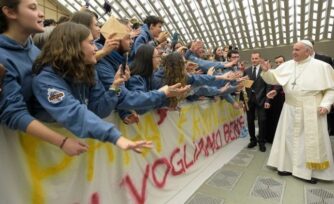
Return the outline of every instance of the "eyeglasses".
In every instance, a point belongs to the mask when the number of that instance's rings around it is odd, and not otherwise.
[[[230,58],[240,58],[240,56],[233,56]]]

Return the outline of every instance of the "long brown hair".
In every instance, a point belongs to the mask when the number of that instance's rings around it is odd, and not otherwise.
[[[1,33],[5,32],[8,28],[8,24],[7,19],[5,15],[2,10],[4,8],[2,7],[7,7],[11,9],[17,10],[18,7],[21,2],[21,0],[0,0],[0,33]]]
[[[185,86],[187,83],[187,73],[185,69],[185,62],[182,56],[177,52],[173,52],[165,57],[162,65],[164,69],[164,84],[169,85],[173,85],[177,83],[181,83],[182,86]],[[183,99],[184,98],[176,98],[174,97],[169,99],[169,106],[172,107],[176,107],[179,101]]]
[[[85,11],[80,11],[76,12],[71,16],[70,21],[73,22],[84,25],[88,28],[90,29],[93,21],[94,16],[95,17],[97,21],[98,18],[97,15],[92,12],[88,10],[83,10]]]
[[[90,30],[86,26],[79,24],[71,22],[67,22],[59,25],[54,29],[49,38],[35,62],[33,68],[33,72],[37,74],[40,73],[45,66],[52,66],[53,70],[60,75],[65,78],[69,78],[77,83],[85,83],[91,86],[95,84],[94,65],[88,65],[84,63],[84,54],[81,47],[81,42],[88,38],[90,34]]]

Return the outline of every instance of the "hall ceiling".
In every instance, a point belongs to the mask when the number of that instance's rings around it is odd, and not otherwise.
[[[165,23],[163,28],[171,34],[175,32],[179,33],[181,42],[188,42],[193,39],[200,39],[204,41],[207,47],[213,48],[217,46],[229,45],[233,45],[242,50],[257,48],[272,47],[291,44],[301,39],[307,38],[311,38],[317,41],[334,39],[334,4],[333,0],[314,1],[306,0],[192,0],[165,0],[161,1],[155,0],[116,0],[108,1],[112,7],[111,12],[106,14],[103,8],[105,0],[89,0],[89,8],[97,13],[100,17],[99,21],[102,23],[111,15],[121,18],[130,18],[134,17],[142,21],[149,15],[154,15],[162,17]],[[71,12],[75,12],[85,5],[86,1],[82,0],[57,0]]]

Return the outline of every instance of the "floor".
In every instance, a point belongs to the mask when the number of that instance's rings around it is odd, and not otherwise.
[[[287,204],[334,204],[334,182],[329,182],[319,181],[316,185],[308,184],[303,181],[290,176],[283,177],[277,175],[276,170],[266,167],[266,162],[270,152],[270,145],[267,145],[267,150],[264,154],[256,148],[250,149],[245,148],[248,142],[248,138],[242,138],[227,146],[223,155],[228,155],[229,158],[222,158],[227,162],[222,162],[220,167],[217,168],[217,164],[208,167],[216,170],[203,172],[202,178],[197,179],[203,181],[199,188],[195,189],[191,188],[191,186],[181,193],[183,196],[181,196],[168,203],[207,204],[276,204],[280,203]],[[334,149],[334,137],[331,135],[332,149]],[[188,196],[185,200],[184,196]]]

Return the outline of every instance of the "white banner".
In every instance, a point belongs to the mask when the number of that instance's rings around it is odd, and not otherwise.
[[[0,156],[1,160],[0,171],[0,203],[12,204],[95,204],[114,203],[118,204],[131,203],[164,203],[171,199],[182,189],[197,176],[200,171],[208,165],[209,158],[215,158],[215,153],[221,150],[228,143],[240,137],[246,137],[248,133],[243,112],[234,109],[228,103],[220,101],[202,101],[190,104],[185,104],[180,111],[157,112],[153,111],[141,116],[138,124],[128,126],[113,117],[105,119],[116,123],[125,136],[133,140],[142,139],[151,140],[155,147],[151,150],[145,151],[141,154],[137,154],[131,151],[122,151],[109,143],[104,143],[90,139],[85,140],[89,145],[89,151],[77,157],[68,157],[58,148],[26,134],[10,130],[4,126],[0,126]],[[50,127],[64,135],[73,136],[65,129],[55,125]]]

